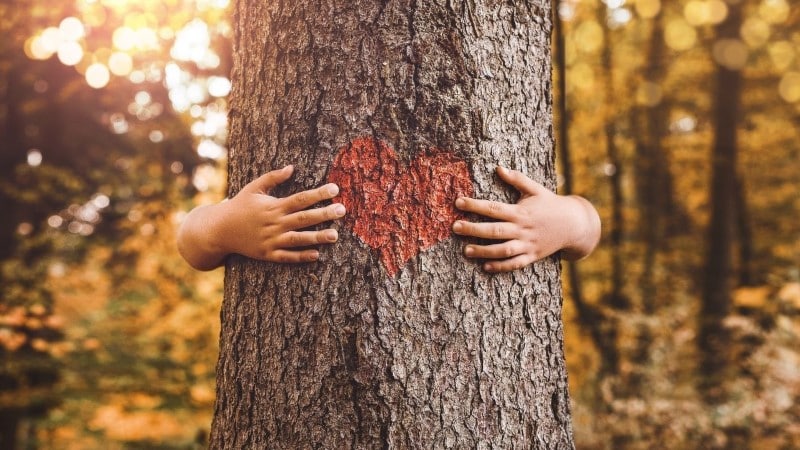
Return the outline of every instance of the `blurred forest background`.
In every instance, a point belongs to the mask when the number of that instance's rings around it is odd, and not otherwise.
[[[788,0],[555,0],[554,89],[561,193],[580,193],[597,205],[605,225],[602,246],[586,261],[564,264],[566,342],[577,446],[581,449],[800,448],[800,50],[800,6]],[[175,227],[194,205],[222,200],[225,187],[226,123],[231,31],[228,0],[80,0],[68,1],[1,0],[0,5],[0,305],[0,449],[202,449],[212,415],[222,272],[197,273],[181,260],[174,247]]]

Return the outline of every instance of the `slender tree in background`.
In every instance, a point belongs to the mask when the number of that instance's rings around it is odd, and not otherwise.
[[[614,33],[610,28],[607,8],[601,6],[598,10],[598,21],[602,24],[603,34],[603,42],[601,58],[602,72],[602,83],[605,100],[604,130],[607,159],[609,185],[611,193],[611,217],[609,231],[609,237],[611,252],[611,288],[606,300],[609,306],[615,309],[627,309],[630,305],[630,301],[624,293],[623,252],[625,230],[623,222],[623,206],[624,202],[622,185],[623,163],[617,143],[617,126],[618,116],[617,99],[615,95],[614,79],[613,42]],[[610,361],[609,366],[616,367],[617,361]],[[617,327],[611,326],[612,331]]]
[[[736,218],[735,214],[737,134],[742,78],[740,70],[729,68],[720,63],[717,68],[714,120],[714,141],[711,156],[711,180],[709,202],[711,211],[708,229],[708,244],[706,260],[706,270],[700,319],[698,341],[702,356],[701,367],[707,385],[705,391],[711,400],[719,397],[718,387],[724,376],[728,342],[722,321],[730,312],[733,275],[732,251]],[[738,39],[741,25],[741,4],[731,4],[727,19],[715,28],[718,40]]]
[[[324,251],[321,263],[283,267],[232,256],[227,264],[212,448],[433,448],[438,447],[573,448],[564,356],[558,260],[552,257],[512,274],[491,277],[461,255],[462,243],[449,234],[454,196],[472,190],[476,196],[511,201],[513,195],[492,176],[496,164],[515,167],[554,188],[549,35],[551,26],[549,0],[506,3],[393,0],[263,2],[243,0],[236,4],[229,190],[231,196],[261,173],[293,162],[297,169],[293,182],[276,191],[279,196],[336,179],[351,206],[337,245]]]
[[[571,118],[566,95],[567,88],[566,79],[566,47],[564,27],[565,23],[560,17],[558,10],[561,1],[553,1],[553,8],[554,26],[553,33],[555,40],[554,49],[555,53],[554,58],[555,71],[558,75],[558,86],[556,100],[556,115],[558,119],[558,128],[557,149],[563,176],[562,194],[567,195],[574,194],[573,168],[569,136],[569,130]],[[583,290],[580,271],[577,262],[572,260],[564,262],[567,268],[570,297],[574,303],[581,328],[586,330],[600,353],[600,361],[608,361],[606,355],[610,354],[613,361],[616,354],[616,345],[605,338],[602,327],[605,320],[598,308],[586,300]]]
[[[604,97],[603,118],[603,130],[605,139],[607,176],[611,195],[611,216],[608,229],[611,262],[610,273],[611,285],[609,291],[604,295],[603,302],[612,312],[628,309],[630,303],[624,292],[623,265],[624,252],[623,199],[622,179],[623,167],[619,149],[616,142],[618,113],[615,96],[612,40],[613,34],[608,22],[608,8],[602,4],[597,11],[597,19],[603,29],[603,43],[601,57],[601,83]],[[620,358],[617,342],[619,323],[615,316],[611,315],[602,321],[601,346],[603,357],[599,371],[601,375],[616,374],[619,368]]]
[[[641,231],[644,245],[642,273],[639,284],[641,290],[643,311],[648,314],[653,314],[658,306],[656,300],[656,282],[654,273],[659,253],[663,251],[666,242],[667,222],[673,209],[672,188],[672,181],[667,150],[661,143],[668,130],[668,116],[669,106],[664,99],[663,89],[665,58],[664,15],[662,11],[652,19],[650,35],[643,71],[643,86],[644,105],[633,109],[632,123],[636,124],[636,176],[639,208],[641,212]]]
[[[735,191],[734,206],[736,217],[736,226],[738,246],[738,283],[743,286],[755,285],[757,281],[753,273],[754,245],[754,240],[750,214],[747,199],[745,183],[742,175],[737,172],[735,179]]]

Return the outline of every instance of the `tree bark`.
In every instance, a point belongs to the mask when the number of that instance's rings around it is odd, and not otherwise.
[[[438,213],[450,212],[455,190],[471,188],[478,197],[512,201],[515,196],[493,176],[496,164],[517,168],[554,189],[549,31],[549,2],[445,1],[388,0],[267,2],[240,0],[236,5],[229,178],[231,196],[263,172],[292,163],[297,168],[294,180],[275,192],[279,196],[324,184],[333,175],[342,182],[342,197],[353,201],[336,245],[321,249],[321,262],[302,265],[276,265],[231,256],[226,269],[217,393],[211,448],[573,448],[561,320],[560,268],[555,256],[511,274],[492,276],[462,256],[462,240],[433,233]],[[459,168],[466,169],[467,188]]]

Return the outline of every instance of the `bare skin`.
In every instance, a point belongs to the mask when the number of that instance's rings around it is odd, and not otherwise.
[[[313,262],[319,259],[319,251],[307,247],[322,244],[336,243],[339,234],[333,229],[314,231],[296,231],[318,224],[340,218],[346,214],[344,205],[337,203],[321,208],[307,209],[315,203],[333,198],[339,191],[338,185],[330,184],[279,199],[268,194],[272,189],[290,178],[294,170],[291,165],[281,169],[269,172],[245,186],[238,194],[228,201],[196,208],[187,215],[178,231],[177,243],[179,252],[192,267],[199,270],[211,270],[222,265],[227,255],[237,253],[254,259],[285,263]]]
[[[590,254],[598,244],[601,232],[601,225],[598,213],[590,202],[579,196],[559,196],[518,171],[497,167],[497,173],[503,180],[521,192],[520,200],[514,204],[463,197],[456,200],[456,207],[466,212],[471,212],[496,220],[491,222],[472,222],[461,220],[455,222],[452,229],[455,233],[464,236],[495,240],[499,243],[484,245],[469,244],[465,246],[464,253],[466,257],[489,260],[482,267],[489,272],[507,272],[517,270],[561,250],[562,256],[569,260],[578,260]]]

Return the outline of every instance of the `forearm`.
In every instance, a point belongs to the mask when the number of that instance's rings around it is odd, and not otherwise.
[[[572,204],[571,210],[574,226],[571,239],[567,243],[562,250],[562,257],[567,260],[574,261],[581,259],[589,255],[596,247],[600,241],[601,231],[601,223],[598,212],[590,202],[582,197],[574,195],[564,197],[565,200],[570,200]]]
[[[186,216],[177,233],[177,245],[179,253],[193,268],[203,271],[212,270],[222,265],[229,252],[220,245],[218,237],[219,221],[225,214],[221,211],[222,203],[197,207]]]

